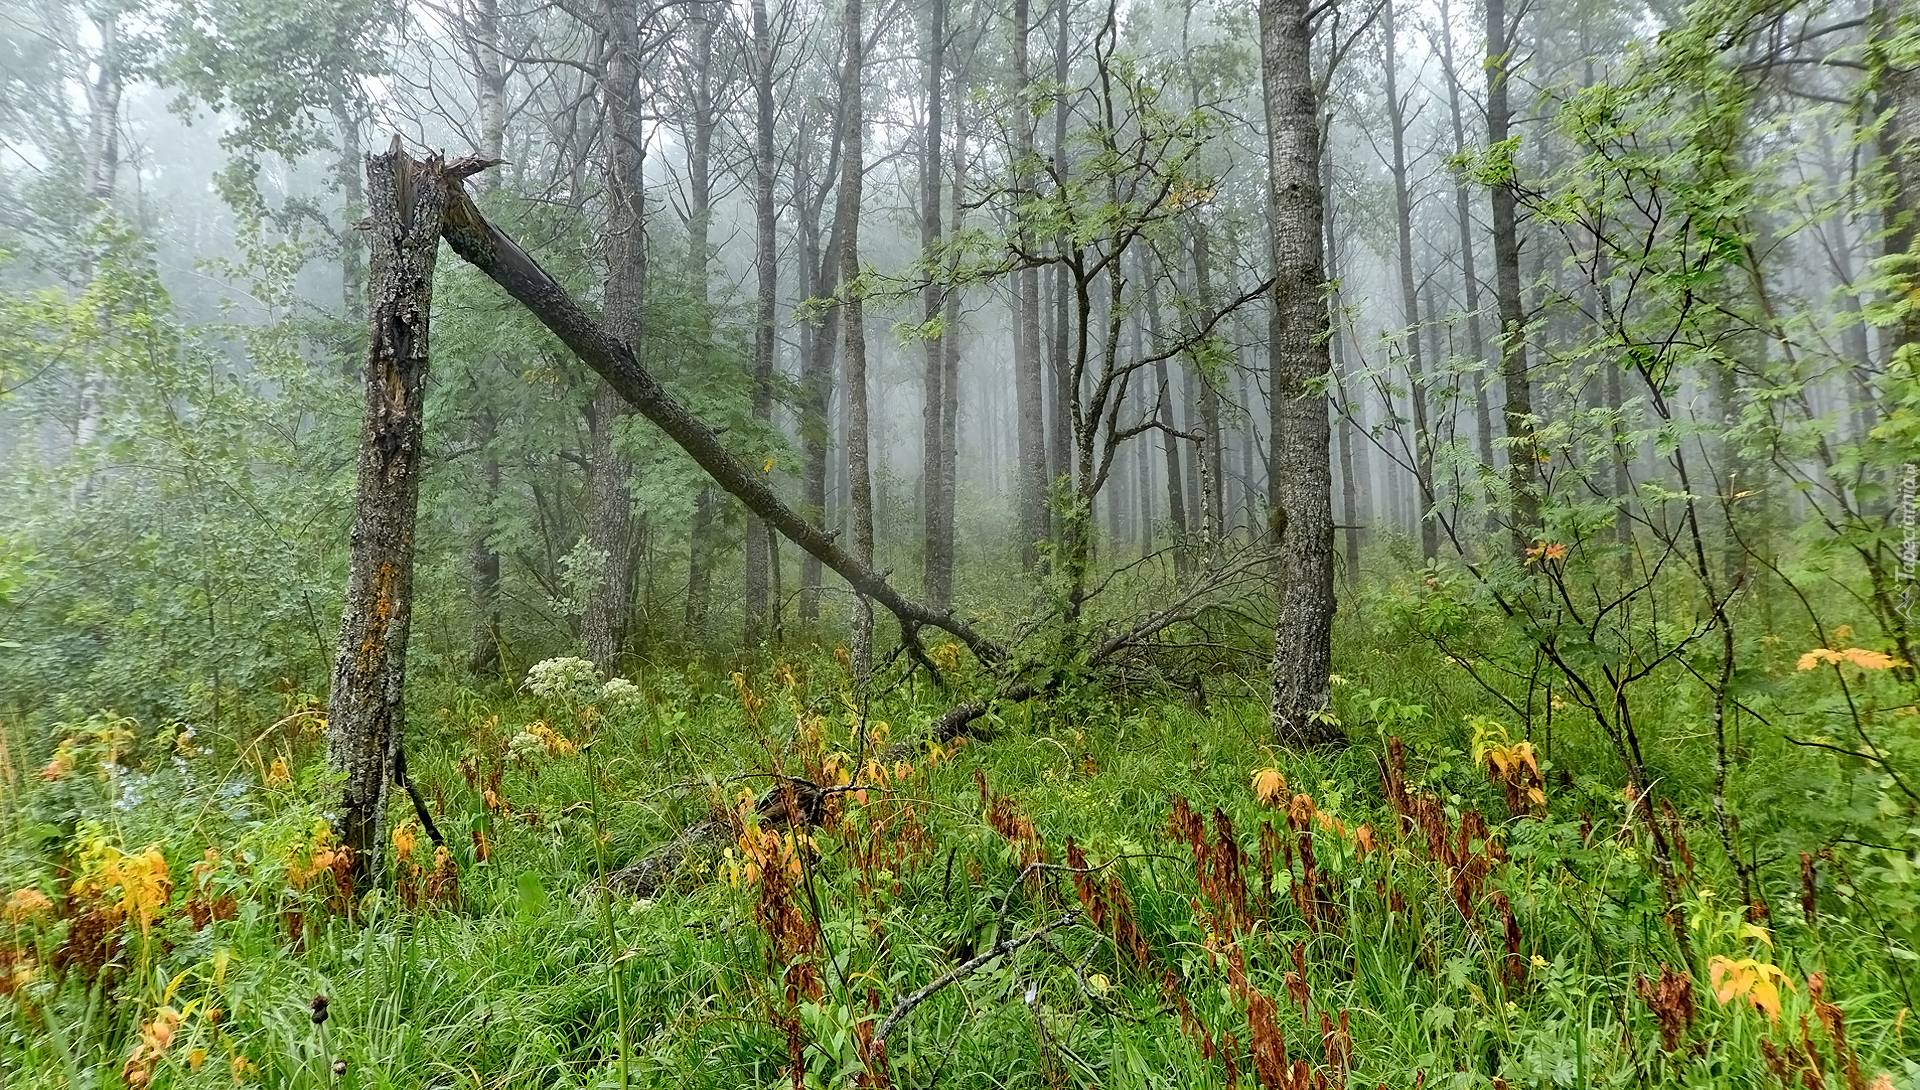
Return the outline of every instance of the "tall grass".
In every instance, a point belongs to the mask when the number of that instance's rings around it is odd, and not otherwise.
[[[1686,847],[1677,889],[1664,890],[1606,753],[1570,717],[1532,738],[1477,736],[1469,719],[1493,713],[1436,652],[1371,637],[1347,619],[1337,709],[1355,745],[1334,755],[1272,751],[1257,698],[1218,694],[1204,710],[1167,696],[1076,691],[1055,702],[1002,709],[993,740],[854,769],[859,725],[841,668],[825,653],[722,675],[659,673],[638,679],[643,700],[620,708],[448,686],[422,692],[410,762],[448,843],[436,854],[396,809],[403,856],[387,889],[346,890],[329,841],[319,741],[298,722],[217,741],[105,716],[34,733],[6,725],[0,839],[0,1081],[9,1086],[671,1087],[978,1086],[1915,1086],[1920,1038],[1898,904],[1915,881],[1899,850],[1816,858],[1803,888],[1788,813],[1748,819],[1776,856],[1761,872],[1766,916],[1739,902],[1695,787],[1661,831]],[[596,880],[713,812],[734,815],[736,837],[650,900],[607,894]],[[814,830],[762,819],[753,802],[786,775],[832,788]],[[903,688],[873,695],[875,740],[904,737],[940,709],[938,693]],[[1682,786],[1701,752],[1678,704],[1656,764]],[[1791,746],[1755,737],[1753,761],[1840,783]]]

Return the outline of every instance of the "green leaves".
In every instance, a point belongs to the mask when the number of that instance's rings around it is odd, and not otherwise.
[[[232,114],[239,124],[221,143],[233,149],[256,149],[289,158],[332,146],[322,119],[363,107],[362,79],[387,71],[383,30],[394,22],[398,12],[376,0],[275,0],[269,4],[236,0],[186,0],[173,9],[166,27],[166,48],[154,62],[154,73],[162,82],[181,90],[173,105],[175,112],[188,115],[195,103]]]

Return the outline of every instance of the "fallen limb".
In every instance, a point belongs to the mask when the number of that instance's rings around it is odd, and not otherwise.
[[[731,842],[740,834],[737,818],[731,813],[712,815],[687,827],[664,846],[636,862],[606,876],[607,888],[642,898],[653,898],[673,880],[689,858],[713,853]],[[798,824],[803,828],[819,824],[824,794],[818,785],[804,779],[784,777],[760,797],[755,806],[763,828],[779,829]]]
[[[1006,650],[952,615],[908,599],[888,583],[885,576],[837,545],[829,533],[810,522],[776,495],[764,476],[726,449],[715,432],[677,400],[634,355],[629,347],[580,306],[566,289],[502,230],[490,222],[456,184],[446,212],[443,236],[459,255],[495,281],[694,460],[721,487],[777,531],[845,579],[854,589],[890,610],[906,629],[929,625],[955,636],[980,660],[993,665],[1005,660]]]
[[[1003,701],[1020,702],[1039,695],[1040,690],[1024,681],[1006,686],[993,697],[956,704],[930,723],[926,729],[911,737],[895,742],[880,753],[876,759],[884,765],[921,756],[930,744],[946,745],[958,738],[972,733],[972,724],[990,710],[995,702]]]
[[[883,1044],[892,1031],[913,1009],[945,987],[971,974],[989,963],[1055,931],[1072,925],[1079,920],[1079,912],[1069,912],[1058,919],[1024,935],[1003,940],[984,952],[955,967],[926,985],[898,1001],[876,1031],[873,1040],[875,1048]]]

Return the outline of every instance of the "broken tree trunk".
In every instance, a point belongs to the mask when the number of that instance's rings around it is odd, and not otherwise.
[[[668,887],[689,859],[710,855],[737,839],[741,830],[740,816],[731,811],[720,811],[686,828],[666,845],[637,862],[607,875],[605,882],[611,890],[649,899]],[[756,809],[762,829],[776,830],[796,825],[804,829],[820,823],[824,797],[820,786],[801,778],[783,778],[757,800]]]
[[[907,632],[924,625],[944,631],[959,639],[979,660],[991,664],[1005,660],[1006,650],[950,614],[907,599],[887,582],[885,576],[837,545],[832,534],[808,521],[775,494],[765,477],[729,451],[713,430],[678,401],[636,357],[629,346],[584,310],[569,293],[508,235],[486,219],[467,196],[456,188],[446,211],[444,237],[460,256],[494,280],[688,455],[718,484],[774,529],[845,579],[857,593],[870,597],[894,614]]]
[[[448,164],[438,154],[417,162],[402,149],[397,135],[387,153],[367,159],[370,250],[368,349],[348,587],[328,709],[328,759],[331,770],[346,777],[336,829],[340,842],[352,851],[356,876],[376,874],[389,790],[405,773],[401,751],[404,729],[403,688],[407,646],[432,283],[446,207],[463,179],[492,164],[488,159],[464,158]]]

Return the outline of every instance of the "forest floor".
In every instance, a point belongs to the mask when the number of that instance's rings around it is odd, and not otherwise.
[[[546,694],[419,683],[409,760],[446,845],[434,847],[396,790],[389,880],[380,891],[348,890],[328,829],[318,702],[290,693],[280,722],[233,739],[103,714],[45,735],[11,722],[0,739],[0,1086],[11,1087],[994,1087],[1500,1087],[1676,1086],[1913,1087],[1920,1076],[1912,955],[1829,861],[1772,860],[1748,908],[1697,793],[1650,824],[1631,815],[1616,769],[1566,725],[1529,745],[1466,717],[1468,703],[1419,652],[1347,647],[1342,659],[1375,667],[1336,686],[1349,749],[1305,756],[1270,746],[1255,671],[1217,678],[1210,704],[1069,690],[1050,703],[1003,707],[981,725],[992,735],[883,766],[857,759],[911,733],[950,701],[925,684],[876,694],[864,720],[837,660],[828,653],[720,670],[647,670],[632,690],[550,667]],[[596,880],[711,815],[733,816],[733,842],[648,899],[604,893]],[[753,804],[785,775],[828,788],[810,831],[760,817]],[[1699,783],[1698,755],[1678,743],[1650,759],[1677,786]]]

